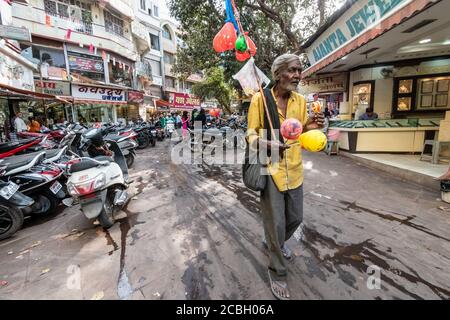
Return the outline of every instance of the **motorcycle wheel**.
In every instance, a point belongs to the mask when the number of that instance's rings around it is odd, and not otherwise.
[[[34,197],[35,203],[41,203],[43,207],[39,210],[37,211],[33,211],[33,215],[35,216],[44,217],[42,216],[47,216],[54,212],[59,203],[58,199],[49,192],[50,191],[46,191]]]
[[[130,166],[132,166],[134,162],[134,157],[135,159],[134,155],[132,155],[131,153],[127,155],[126,158],[127,167],[130,168],[132,167]]]
[[[0,204],[0,240],[2,240],[10,237],[17,232],[21,228],[23,224],[24,218],[23,214],[21,210],[15,207],[2,204]]]
[[[138,149],[144,149],[148,147],[150,143],[150,139],[149,138],[146,134],[142,134],[138,136]]]
[[[110,194],[108,192],[102,211],[98,217],[98,220],[100,224],[103,228],[107,229],[113,226],[115,222],[114,215],[114,208],[113,201],[111,198]]]

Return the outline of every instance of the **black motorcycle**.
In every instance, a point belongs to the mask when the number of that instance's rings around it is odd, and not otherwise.
[[[33,199],[25,195],[19,191],[19,186],[12,182],[8,182],[0,181],[0,240],[8,238],[15,234],[22,227],[24,220],[24,213],[30,210],[29,208],[33,205],[34,201]]]
[[[63,177],[63,170],[50,163],[43,163],[47,155],[52,157],[44,151],[7,158],[1,161],[0,165],[3,169],[0,177],[3,182],[12,183],[19,186],[19,191],[33,199],[34,201],[31,212],[34,215],[44,216],[53,213],[59,204],[66,195],[62,185],[59,180]]]

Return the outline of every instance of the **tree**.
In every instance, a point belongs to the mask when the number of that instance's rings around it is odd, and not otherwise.
[[[271,64],[276,57],[284,53],[302,53],[301,43],[314,32],[325,19],[334,9],[339,0],[235,0],[240,16],[243,27],[254,41],[258,48],[258,52],[255,57],[256,63],[261,70],[269,76]],[[218,54],[213,50],[212,45],[213,38],[224,24],[225,14],[223,0],[169,0],[168,3],[172,16],[180,22],[181,37],[185,45],[179,48],[174,71],[183,77],[201,70],[207,70],[213,67],[222,66],[224,70],[225,82],[232,81],[230,77],[239,70],[243,64],[236,61],[234,53],[230,52]]]
[[[213,98],[217,100],[219,104],[219,106],[229,113],[231,113],[230,107],[232,90],[230,86],[225,82],[225,78],[224,73],[222,68],[214,67],[208,70],[207,69],[205,80],[199,83],[195,84],[192,88],[193,93],[197,96],[203,100]]]

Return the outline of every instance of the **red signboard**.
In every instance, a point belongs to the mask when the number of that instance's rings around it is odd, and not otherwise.
[[[192,95],[181,93],[170,93],[169,97],[169,101],[175,108],[179,107],[180,108],[191,108],[200,107],[201,103],[200,98],[196,97]]]
[[[140,92],[136,91],[128,91],[128,102],[133,103],[137,103],[139,104],[144,102],[144,94]]]

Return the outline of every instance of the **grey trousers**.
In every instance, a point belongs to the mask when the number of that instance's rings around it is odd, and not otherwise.
[[[261,208],[263,219],[264,230],[269,252],[269,269],[274,278],[278,280],[285,280],[287,273],[286,261],[281,251],[282,246],[294,233],[302,222],[303,216],[303,185],[295,189],[282,192],[280,192],[274,183],[271,176],[268,176],[266,189],[261,192]]]

